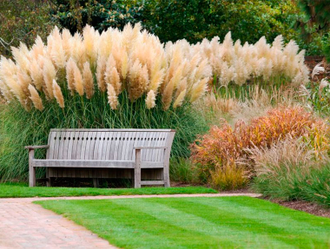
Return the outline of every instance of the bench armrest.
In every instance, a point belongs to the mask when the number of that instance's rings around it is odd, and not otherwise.
[[[44,148],[47,149],[49,148],[49,145],[39,145],[37,146],[25,146],[25,149],[27,149],[31,150]]]
[[[141,147],[136,147],[132,148],[135,150],[140,149],[138,150],[145,149],[165,149],[169,148],[165,146],[153,147],[143,147],[139,146]]]

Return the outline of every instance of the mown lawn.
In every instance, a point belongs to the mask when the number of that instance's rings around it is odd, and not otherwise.
[[[318,217],[298,211],[292,210],[270,202],[263,200],[246,197],[189,197],[187,198],[169,198],[98,200],[78,200],[70,201],[66,200],[38,201],[44,208],[50,209],[84,226],[112,244],[122,248],[330,248],[330,219]]]
[[[92,196],[103,195],[107,196],[114,195],[130,195],[169,194],[186,194],[209,193],[218,193],[213,189],[202,187],[173,187],[169,188],[159,187],[144,187],[139,189],[127,188],[118,189],[96,188],[77,188],[55,187],[34,187],[30,188],[25,184],[1,183],[0,186],[0,198],[19,197],[52,197],[75,196]]]

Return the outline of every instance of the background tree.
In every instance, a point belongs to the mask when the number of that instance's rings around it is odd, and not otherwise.
[[[330,33],[330,0],[296,0],[297,5],[301,11],[297,19],[296,27],[300,30],[301,36],[305,42],[305,44],[311,44],[316,43],[318,47],[323,47],[323,52],[326,56],[328,61],[330,61],[330,39],[329,41]],[[322,53],[320,50],[318,54]]]
[[[44,0],[17,0],[13,1],[9,0],[2,0],[0,3],[0,55],[11,55],[10,46],[18,46],[21,41],[28,45],[32,45],[37,35],[38,35],[44,39],[51,29],[53,25],[49,17],[49,9],[51,2]]]

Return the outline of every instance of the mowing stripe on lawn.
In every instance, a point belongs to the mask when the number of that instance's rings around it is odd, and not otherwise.
[[[200,210],[210,215],[213,212],[212,219],[207,215],[204,216],[196,214],[196,209],[192,212],[189,207],[189,198],[185,198],[184,200],[174,201],[167,205],[166,200],[162,200],[156,203],[154,199],[145,199],[137,201],[133,199],[131,202],[124,201],[125,208],[130,208],[133,212],[136,208],[142,211],[147,215],[151,215],[160,222],[167,222],[180,229],[183,224],[184,224],[185,229],[209,237],[208,240],[211,240],[220,244],[224,242],[228,245],[231,244],[232,247],[235,247],[235,243],[233,243],[233,235],[238,236],[236,235],[243,236],[248,241],[256,243],[258,242],[256,236],[251,234],[251,231],[245,231],[240,228],[238,229],[233,226],[219,222],[217,223],[213,221],[213,218],[217,219],[219,214],[214,212],[214,210]],[[265,233],[264,236],[266,240],[270,240],[279,247],[287,246],[287,241],[282,241],[276,238],[272,238]],[[170,219],[175,216],[176,220]],[[145,202],[147,202],[147,206]]]
[[[275,210],[270,210],[265,212],[257,207],[236,207],[236,201],[243,197],[230,197],[232,200],[226,203],[227,197],[221,197],[221,203],[213,198],[201,200],[205,198],[191,198],[187,199],[187,202],[191,202],[190,205],[197,204],[201,207],[201,209],[192,211],[188,209],[183,210],[186,212],[191,213],[215,223],[233,220],[234,222],[227,224],[229,228],[239,227],[240,232],[244,231],[249,232],[255,231],[259,235],[269,236],[270,233],[273,237],[273,238],[283,242],[288,245],[297,243],[293,240],[299,239],[302,245],[306,245],[306,243],[319,243],[327,239],[330,243],[329,233],[324,233],[321,239],[310,238],[310,233],[311,225],[304,222],[298,222],[290,218],[290,210],[284,210],[289,212],[284,215],[274,213]],[[314,224],[312,226],[314,231],[317,232],[322,233],[322,229],[316,229]],[[180,209],[180,204],[173,207]],[[322,226],[324,232],[324,226],[320,223],[318,224]],[[330,232],[330,224],[328,223],[329,230]],[[290,233],[290,237],[285,235]],[[258,202],[263,200],[254,200]],[[255,212],[257,208],[259,212]]]
[[[111,200],[78,200],[72,201],[64,200],[36,202],[43,206],[64,215],[94,232],[117,246],[127,248],[216,248],[222,247],[231,248],[236,247],[289,248],[301,247],[318,248],[330,248],[330,219],[318,217],[282,207],[267,201],[246,197],[187,197],[185,198],[115,199]]]
[[[320,217],[316,217],[306,213],[286,208],[276,204],[270,205],[272,206],[266,205],[270,202],[263,200],[257,199],[253,199],[253,203],[258,203],[258,217],[255,216],[256,212],[255,208],[252,208],[246,205],[251,203],[252,199],[244,197],[231,197],[233,198],[222,197],[223,205],[227,202],[228,209],[229,208],[234,205],[238,215],[243,214],[248,217],[253,217],[259,223],[267,224],[273,227],[281,228],[279,229],[283,230],[284,228],[281,224],[285,223],[289,223],[291,225],[285,227],[285,231],[289,233],[295,233],[299,232],[299,235],[306,234],[304,235],[310,236],[309,232],[306,228],[313,226],[317,226],[315,229],[316,232],[321,232],[322,228],[326,227],[330,229],[330,218],[328,224],[324,224],[324,219]],[[190,198],[192,202],[197,203],[200,205],[209,205],[213,209],[217,209],[223,212],[227,210],[222,207],[224,206],[219,206],[218,202],[213,199],[202,201],[196,198]],[[329,233],[325,233],[323,238],[329,238]],[[285,215],[279,214],[275,212],[280,212],[285,210]],[[294,227],[299,227],[297,226],[301,227],[298,232]],[[308,218],[313,217],[313,220]]]

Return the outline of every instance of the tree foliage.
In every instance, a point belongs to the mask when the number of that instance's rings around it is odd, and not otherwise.
[[[51,25],[49,15],[49,8],[50,4],[46,1],[26,0],[20,0],[12,1],[8,0],[0,1],[0,55],[11,55],[10,46],[18,46],[20,42],[26,43],[28,45],[32,45],[37,35],[43,38],[48,34]]]
[[[110,27],[122,29],[128,23],[138,23],[141,19],[141,9],[143,8],[127,3],[105,0],[77,0],[79,1],[72,0],[68,1],[64,0],[55,0],[53,10],[52,8],[53,19],[62,27],[69,29],[71,33],[75,33],[77,31],[81,31],[84,26],[88,24],[100,31],[105,30]]]

